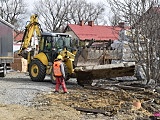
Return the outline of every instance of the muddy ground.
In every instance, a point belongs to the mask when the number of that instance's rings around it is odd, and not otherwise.
[[[32,82],[28,76],[26,78],[26,74],[17,72],[18,73],[10,74],[8,78],[3,78],[1,81],[2,90],[4,84],[7,82],[12,82],[12,80],[18,82],[23,82],[23,84],[33,84],[37,87],[48,87],[46,90],[35,92],[33,99],[29,100],[30,104],[25,105],[17,103],[7,103],[1,102],[0,107],[0,119],[3,120],[149,120],[152,115],[156,113],[160,112],[160,100],[159,87],[147,86],[143,85],[141,81],[132,81],[122,82],[110,80],[99,80],[98,84],[95,84],[94,87],[88,86],[82,87],[76,84],[72,79],[67,82],[67,86],[68,88],[69,94],[65,94],[61,91],[59,94],[55,94],[51,86],[54,88],[55,84],[47,81],[47,84],[44,86],[45,82],[39,83]],[[132,104],[136,101],[141,102],[141,106],[139,109]],[[17,86],[22,88],[22,84],[17,84]],[[12,89],[12,83],[9,83]],[[23,91],[19,90],[21,91],[16,91],[21,93]],[[28,92],[28,95],[33,93]],[[17,100],[20,97],[16,96]],[[4,95],[3,91],[1,94]],[[24,102],[21,100],[22,104]],[[16,88],[14,85],[14,89]]]

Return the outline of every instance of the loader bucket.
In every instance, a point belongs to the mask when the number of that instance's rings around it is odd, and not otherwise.
[[[127,63],[111,64],[99,65],[87,66],[83,66],[79,67],[81,66],[75,68],[75,72],[77,76],[77,81],[79,85],[83,85],[85,84],[90,85],[92,82],[92,80],[97,79],[113,78],[118,77],[129,76],[133,76],[135,72],[135,62],[125,62]]]
[[[126,63],[112,64],[98,65],[92,66],[88,66],[76,67],[75,70],[76,73],[81,73],[86,72],[90,73],[90,74],[92,77],[92,79],[96,79],[111,78],[117,77],[128,76],[133,76],[134,74],[135,66],[135,62],[124,62]]]
[[[122,58],[122,52],[117,50],[101,49],[85,48],[78,51],[75,57],[74,63],[75,67],[74,71],[75,71],[77,77],[77,81],[79,85],[87,84],[91,84],[92,82],[92,80],[97,79],[111,78],[127,76],[133,76],[135,72],[135,62],[126,62],[114,64],[111,64],[111,61],[114,60],[121,60]]]
[[[99,65],[100,64],[100,60],[103,54],[103,51],[98,51],[100,52],[96,51],[95,51],[89,48],[84,48],[86,49],[82,49],[78,51],[75,57],[75,58],[74,62],[75,66],[86,66],[95,65]]]
[[[101,49],[87,48],[83,48],[85,49],[80,49],[77,53],[75,57],[74,64],[76,67],[79,66],[88,66],[97,65],[110,64],[110,61],[116,59],[116,60],[121,58],[121,56],[120,56],[121,54],[118,54],[117,51],[111,50]]]

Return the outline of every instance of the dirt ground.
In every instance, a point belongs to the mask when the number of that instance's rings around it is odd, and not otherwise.
[[[65,94],[61,93],[57,94],[53,92],[45,93],[40,93],[36,96],[32,102],[32,106],[12,105],[6,104],[8,105],[0,104],[0,120],[149,120],[151,115],[152,117],[155,112],[160,112],[160,95],[157,89],[147,86],[147,87],[139,83],[125,82],[113,82],[108,81],[100,83],[93,87],[89,86],[81,87],[77,85],[73,85],[73,86],[68,88],[69,94]],[[141,106],[139,109],[132,104],[136,101],[141,102]]]
[[[69,94],[58,93],[60,94],[51,93],[43,95],[44,94],[39,94],[35,100],[34,104],[33,102],[33,107],[28,107],[13,105],[1,105],[0,108],[0,112],[1,112],[0,116],[1,120],[54,120],[70,120],[91,119],[104,120],[104,119],[108,120],[112,118],[114,120],[114,119],[121,120],[144,120],[144,119],[148,120],[150,115],[151,116],[152,116],[154,112],[158,112],[159,109],[160,111],[160,105],[159,107],[160,102],[158,97],[159,95],[158,93],[154,93],[150,91],[126,91],[122,90],[118,91],[102,90],[93,90],[81,88],[77,88],[79,89],[70,90]],[[84,108],[88,110],[99,110],[98,113],[96,112],[85,117],[86,113],[86,112],[81,112],[73,108]],[[133,101],[139,101],[142,103],[142,107],[139,109],[133,106]],[[100,113],[104,115],[97,114]],[[91,112],[89,111],[87,112],[87,113]],[[92,116],[95,115],[94,117]]]
[[[76,109],[81,108],[80,110],[81,110],[93,113],[96,117],[89,117],[87,118],[94,119],[102,119],[111,120],[109,119],[118,120],[144,120],[144,119],[148,120],[151,115],[152,117],[154,112],[159,112],[160,108],[159,103],[160,105],[159,94],[150,90],[131,90],[115,89],[115,90],[93,89],[87,87],[86,89],[82,88],[75,89],[71,91],[71,93],[66,95],[60,94],[52,94],[43,96],[43,98],[48,98],[51,104],[56,102]],[[132,104],[136,101],[137,101],[141,103],[141,108],[137,108]],[[99,115],[99,113],[105,115],[100,117],[95,115]]]
[[[0,105],[0,119],[3,120],[71,120],[69,119],[77,120],[75,119],[79,118],[79,112],[76,111],[72,108],[59,104],[61,105],[55,105],[39,108],[38,109],[34,108],[28,107],[17,105]]]

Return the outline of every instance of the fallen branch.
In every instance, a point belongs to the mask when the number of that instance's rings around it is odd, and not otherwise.
[[[130,86],[117,85],[113,85],[115,86],[125,90],[135,90],[140,91],[138,90],[145,91],[145,88],[142,88]]]
[[[96,90],[112,90],[107,88],[109,87],[115,87],[120,88],[126,90],[132,90],[141,91],[145,91],[145,88],[135,87],[131,86],[127,86],[118,84],[106,84],[102,86],[97,86],[99,87],[95,86],[89,86],[85,85],[84,88]],[[117,90],[113,90],[111,91],[115,91]]]
[[[105,114],[106,116],[107,112],[108,111],[96,109],[91,109],[78,107],[74,107],[76,110],[86,112],[94,113],[98,113]]]

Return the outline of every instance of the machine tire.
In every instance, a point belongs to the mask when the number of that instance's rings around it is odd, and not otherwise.
[[[3,71],[4,72],[0,73],[0,77],[5,77],[7,73],[7,68],[6,64],[3,64]]]
[[[52,71],[50,75],[51,81],[54,85],[55,84],[55,80],[56,80]],[[53,72],[53,69],[52,70]]]
[[[77,81],[78,85],[82,86],[83,88],[85,85],[90,86],[92,85],[93,81],[90,76],[90,73],[86,72],[80,73],[82,72],[78,72],[77,74],[76,72]]]
[[[33,60],[32,60],[29,66],[29,76],[31,77],[32,81],[36,81],[39,82],[43,81],[46,75],[46,66],[42,64],[42,62],[37,59]]]
[[[64,64],[65,76],[65,81],[67,81],[71,78],[70,77],[67,66]]]

